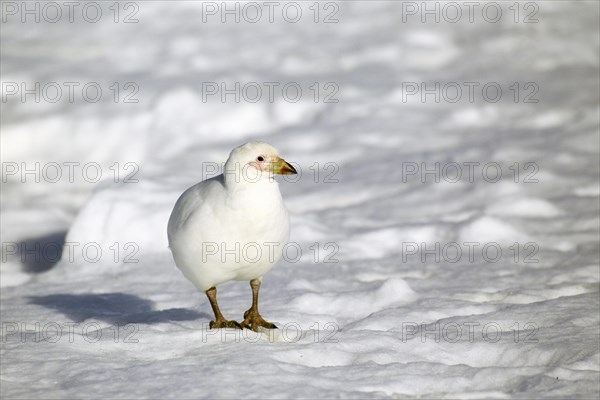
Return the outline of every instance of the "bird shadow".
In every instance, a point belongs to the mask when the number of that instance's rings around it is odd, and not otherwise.
[[[61,259],[67,231],[60,231],[38,237],[27,239],[18,243],[19,249],[18,253],[21,257],[21,262],[25,271],[29,273],[41,273],[49,270],[57,264]]]
[[[91,318],[107,322],[113,325],[120,326],[134,323],[147,324],[154,324],[175,321],[190,321],[202,318],[211,319],[208,314],[184,308],[173,308],[165,310],[154,310],[152,301],[133,295],[121,293],[106,293],[102,294],[58,294],[42,296],[28,296],[29,303],[55,310],[67,316],[75,322],[79,323]]]

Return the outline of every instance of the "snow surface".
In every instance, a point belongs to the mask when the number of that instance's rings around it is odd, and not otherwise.
[[[308,17],[295,24],[278,19],[273,23],[202,22],[201,2],[139,2],[138,24],[114,24],[109,17],[97,23],[2,23],[2,82],[101,82],[106,91],[112,82],[138,82],[138,104],[113,103],[110,94],[97,103],[2,102],[2,162],[98,162],[106,178],[94,185],[80,176],[54,183],[9,176],[2,186],[1,394],[3,398],[433,398],[598,398],[600,392],[599,269],[599,4],[595,1],[539,1],[538,24],[514,23],[509,15],[500,22],[421,23],[418,18],[403,22],[401,2],[341,2],[336,24],[316,24]],[[205,177],[207,162],[222,163],[235,145],[257,138],[273,143],[284,157],[302,168],[303,176],[296,182],[281,181],[281,190],[292,217],[292,239],[303,251],[299,259],[284,261],[265,277],[261,291],[261,313],[282,328],[272,332],[209,331],[211,312],[206,300],[176,269],[166,243],[166,220],[181,191]],[[202,101],[201,82],[298,82],[306,92],[299,102]],[[415,96],[404,102],[402,82],[470,82],[499,82],[506,92],[501,101],[422,102]],[[474,181],[403,179],[404,163],[498,162],[504,177],[496,183],[486,182],[477,168]],[[226,317],[240,319],[250,303],[250,286],[239,282],[219,286],[219,302]],[[466,250],[457,262],[434,258],[405,245],[424,243],[427,248],[453,243],[480,242],[472,260]],[[24,249],[65,242],[79,244],[57,263],[9,251],[5,244],[17,243]],[[509,86],[515,82],[537,82],[539,103],[513,102]],[[315,102],[309,88],[314,82],[339,84],[338,103]],[[137,183],[113,182],[110,165],[138,164]],[[98,262],[88,262],[80,249],[93,242],[104,251]],[[502,257],[494,262],[480,252],[486,242],[502,246]],[[537,164],[536,182],[525,183],[528,162]],[[519,162],[520,178],[515,183],[511,166]],[[511,247],[516,241],[520,250],[517,260]],[[301,3],[306,16],[312,3]]]

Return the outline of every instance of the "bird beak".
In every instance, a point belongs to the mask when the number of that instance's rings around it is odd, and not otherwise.
[[[293,174],[297,174],[297,172],[295,168],[283,159],[278,157],[276,161],[271,164],[271,168],[273,173],[276,174],[284,175]]]

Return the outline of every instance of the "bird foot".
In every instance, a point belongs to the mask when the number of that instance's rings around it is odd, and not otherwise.
[[[242,327],[253,330],[253,331],[258,332],[258,327],[263,327],[269,329],[278,329],[276,325],[272,323],[265,321],[262,317],[257,310],[251,308],[244,313],[244,320],[241,324]]]
[[[221,329],[226,328],[243,329],[241,324],[236,321],[232,320],[230,320],[220,319],[222,320],[210,321],[209,326],[210,329]]]

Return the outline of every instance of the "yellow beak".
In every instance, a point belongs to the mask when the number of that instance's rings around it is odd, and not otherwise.
[[[281,158],[277,158],[277,160],[273,163],[271,163],[271,169],[274,174],[286,175],[291,174],[297,174],[297,172],[295,168],[283,159]]]

